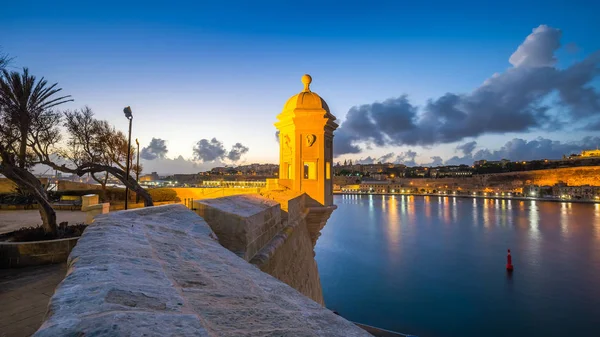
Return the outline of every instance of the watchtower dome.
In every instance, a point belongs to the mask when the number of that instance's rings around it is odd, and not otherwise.
[[[326,102],[317,94],[309,89],[313,78],[306,73],[302,78],[304,90],[288,99],[284,106],[283,111],[277,116],[278,122],[274,124],[279,131],[280,147],[280,158],[279,183],[284,186],[296,191],[304,192],[324,206],[333,205],[333,185],[331,168],[333,156],[333,131],[339,126],[334,122],[336,118],[332,115]]]

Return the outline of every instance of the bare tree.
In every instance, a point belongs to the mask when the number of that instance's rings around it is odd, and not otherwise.
[[[3,69],[0,78],[0,172],[23,190],[29,192],[38,203],[43,227],[47,233],[56,234],[56,215],[48,200],[46,192],[41,182],[28,169],[35,164],[34,149],[44,149],[49,152],[60,139],[59,126],[61,115],[50,110],[55,106],[71,101],[70,96],[60,96],[56,95],[63,89],[56,88],[57,84],[48,85],[47,81],[43,78],[37,81],[35,76],[29,74],[28,68],[24,68],[22,73]]]
[[[64,112],[65,119],[64,126],[68,133],[67,147],[56,153],[67,162],[59,165],[57,161],[47,149],[39,148],[34,149],[36,155],[39,159],[38,163],[46,165],[63,172],[75,174],[81,176],[88,173],[97,181],[103,179],[98,176],[102,173],[114,176],[133,191],[137,193],[144,201],[145,206],[153,206],[153,202],[149,193],[138,184],[131,174],[136,168],[132,166],[126,174],[127,140],[124,134],[113,127],[106,121],[94,119],[93,111],[88,106],[80,110]],[[128,159],[132,160],[133,155]]]

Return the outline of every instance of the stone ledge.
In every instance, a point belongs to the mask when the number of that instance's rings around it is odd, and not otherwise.
[[[60,284],[50,302],[46,320],[34,336],[91,335],[202,336],[263,336],[267,335],[314,336],[370,336],[366,332],[302,295],[291,287],[264,273],[218,244],[213,233],[203,219],[181,205],[168,205],[112,213],[98,216],[93,224],[87,228],[69,258],[69,270],[64,281]]]
[[[48,264],[61,263],[66,261],[69,254],[78,241],[79,237],[41,241],[19,242],[0,242],[0,269],[15,268]]]
[[[197,213],[205,219],[217,236],[221,244],[249,262],[283,227],[281,220],[281,209],[279,203],[275,201],[256,194],[239,195],[213,199],[194,200],[194,207]]]

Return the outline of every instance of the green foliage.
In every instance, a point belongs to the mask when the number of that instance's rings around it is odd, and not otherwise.
[[[11,205],[29,205],[33,204],[34,200],[32,196],[28,194],[16,193],[4,193],[0,194],[0,204]]]
[[[157,188],[153,189],[149,189],[148,191],[152,198],[154,202],[172,201],[179,202],[180,200],[175,190],[168,188]]]
[[[49,195],[50,200],[54,201],[58,201],[61,196],[82,196],[90,194],[98,194],[101,202],[124,201],[125,199],[125,189],[117,188],[108,188],[104,191],[99,189],[75,190],[64,190],[60,191],[50,192]]]

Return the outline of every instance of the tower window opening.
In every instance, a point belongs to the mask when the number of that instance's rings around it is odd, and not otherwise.
[[[317,179],[317,175],[316,164],[315,162],[304,162],[303,168],[304,166],[303,177],[305,179]]]

